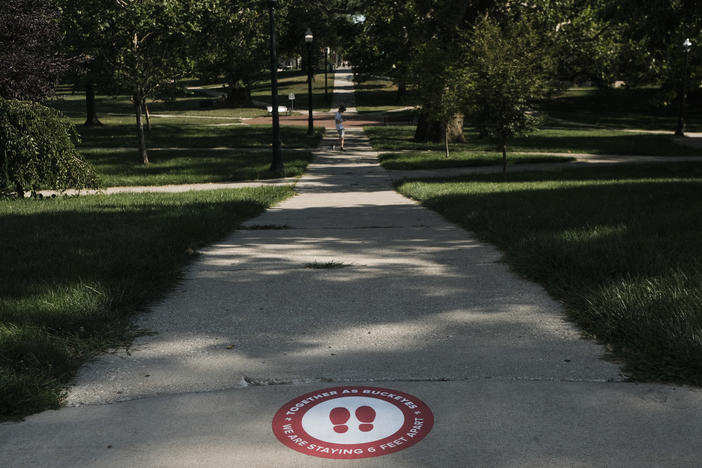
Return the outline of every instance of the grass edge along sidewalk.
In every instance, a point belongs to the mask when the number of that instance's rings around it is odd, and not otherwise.
[[[443,153],[435,151],[407,151],[396,153],[379,153],[380,164],[385,168],[391,170],[410,170],[492,166],[497,165],[502,165],[502,155],[498,153],[453,151],[447,159]],[[542,163],[565,162],[575,161],[574,157],[534,154],[510,154],[507,161],[508,165]]]
[[[655,165],[630,165],[574,169],[557,173],[535,172],[511,174],[509,182],[502,182],[500,175],[485,175],[446,179],[407,180],[397,183],[398,190],[473,232],[480,238],[501,248],[508,262],[515,271],[541,284],[550,294],[564,303],[570,317],[588,333],[607,345],[625,363],[625,369],[634,379],[702,385],[702,209],[702,163],[687,162]]]
[[[699,148],[693,148],[675,143],[673,135],[635,133],[618,130],[606,130],[594,128],[542,128],[527,136],[515,137],[509,142],[507,147],[508,159],[518,152],[524,152],[545,154],[562,153],[583,153],[603,155],[671,156],[701,156],[702,152]],[[415,126],[367,126],[364,130],[376,151],[383,152],[443,150],[443,143],[418,143],[413,141]],[[467,142],[450,144],[451,152],[495,152],[495,144],[488,139],[481,139],[475,129],[464,127],[464,134]]]
[[[84,361],[112,347],[126,344],[138,334],[129,319],[166,293],[179,279],[183,268],[200,248],[223,237],[245,220],[255,216],[271,205],[293,195],[292,185],[243,189],[191,192],[176,194],[128,194],[17,200],[0,200],[1,241],[4,246],[0,272],[0,419],[14,418],[59,406],[69,381]]]

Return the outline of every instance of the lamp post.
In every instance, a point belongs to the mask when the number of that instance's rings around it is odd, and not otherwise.
[[[327,47],[325,49],[325,102],[329,104],[328,93],[328,87],[327,74],[329,66],[328,62],[328,58],[330,49],[331,48]]]
[[[308,129],[307,134],[311,136],[314,132],[313,110],[312,107],[312,46],[313,36],[312,31],[308,28],[305,34],[304,38],[307,45],[308,51]]]
[[[270,45],[271,67],[271,91],[272,113],[272,149],[273,155],[270,170],[276,174],[283,174],[284,168],[281,151],[278,99],[277,71],[278,63],[276,48],[275,15],[275,8],[278,0],[268,0],[270,27]]]
[[[681,81],[680,100],[680,104],[677,127],[675,133],[676,136],[684,136],[685,124],[685,114],[686,100],[688,76],[689,58],[689,53],[692,47],[692,42],[688,38],[683,42],[684,62],[683,75]]]

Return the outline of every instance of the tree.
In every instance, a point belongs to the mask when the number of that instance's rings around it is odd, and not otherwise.
[[[411,66],[411,81],[415,84],[415,91],[422,103],[418,124],[415,132],[414,140],[418,142],[433,141],[434,142],[445,141],[446,156],[448,157],[448,143],[465,142],[463,134],[463,122],[464,122],[462,100],[467,93],[466,87],[469,84],[465,82],[466,76],[461,67],[454,64],[453,60],[448,58],[442,50],[436,47],[435,41],[431,41],[417,48],[415,57]],[[448,63],[443,62],[444,60],[452,60]],[[437,67],[437,63],[443,64]],[[455,61],[456,64],[461,62]]]
[[[696,0],[680,0],[648,2],[637,2],[633,0],[608,0],[606,11],[608,18],[621,24],[623,43],[622,52],[619,56],[619,73],[622,79],[635,84],[652,83],[660,85],[663,92],[663,103],[670,104],[675,101],[680,103],[687,88],[697,89],[702,79],[700,44],[702,44],[702,3]],[[694,43],[688,62],[682,45],[687,37]]]
[[[556,62],[557,75],[560,81],[579,83],[592,82],[601,87],[610,86],[617,78],[617,58],[623,46],[621,25],[607,17],[606,9],[608,0],[535,0],[526,6],[512,12],[519,11],[520,15],[528,18],[534,28],[538,29],[545,38],[550,38],[550,50]]]
[[[351,59],[362,61],[361,78],[375,69],[392,78],[401,90],[410,87],[416,92],[420,102],[419,120],[415,134],[415,141],[444,141],[448,135],[449,141],[464,141],[463,130],[463,116],[458,112],[446,123],[444,110],[439,104],[452,102],[444,92],[453,87],[449,82],[451,75],[450,69],[463,59],[463,45],[468,40],[474,21],[487,11],[501,11],[504,7],[501,2],[494,0],[413,0],[405,2],[390,0],[368,1],[364,4],[365,19],[362,30],[363,37],[357,43]]]
[[[117,23],[119,4],[113,0],[57,0],[61,10],[61,27],[64,34],[63,44],[73,56],[80,57],[80,66],[74,69],[72,75],[73,82],[85,88],[86,102],[86,126],[102,125],[97,115],[96,100],[96,89],[102,88],[108,89],[117,87],[112,77],[115,64],[119,27]]]
[[[208,79],[216,79],[223,75],[228,85],[227,101],[230,106],[252,106],[251,90],[259,72],[265,68],[268,55],[267,10],[257,4],[244,0],[213,0],[197,5],[201,31],[197,39],[197,55],[194,59],[198,75]]]
[[[411,60],[413,55],[415,35],[414,30],[418,22],[412,2],[367,2],[364,9],[364,21],[356,25],[355,32],[349,53],[349,57],[354,66],[355,81],[362,82],[377,76],[385,76],[390,78],[398,87],[397,101],[401,103],[407,92]]]
[[[77,151],[74,144],[78,137],[74,127],[57,111],[34,102],[0,99],[0,182],[0,191],[14,190],[21,199],[26,191],[35,192],[43,188],[62,190],[69,188],[97,187],[97,177],[89,164]]]
[[[145,108],[146,99],[153,96],[159,88],[171,86],[191,68],[190,56],[192,40],[191,34],[197,30],[196,18],[192,15],[194,10],[189,2],[185,0],[162,1],[156,0],[116,0],[120,6],[115,17],[119,28],[116,44],[115,71],[115,81],[131,94],[135,112],[139,153],[141,162],[145,164],[149,163],[142,118]]]
[[[0,96],[5,98],[38,100],[53,95],[55,84],[58,78],[70,65],[69,58],[60,53],[60,31],[58,25],[58,11],[50,1],[38,0],[4,0],[0,13]]]
[[[467,80],[471,84],[467,101],[473,120],[481,135],[490,137],[496,141],[503,157],[503,173],[506,177],[507,163],[506,145],[511,137],[531,131],[538,125],[539,119],[535,112],[537,106],[550,92],[554,85],[552,76],[555,76],[555,62],[545,51],[549,50],[548,44],[544,44],[544,38],[534,28],[527,18],[520,18],[500,24],[493,19],[487,17],[476,25],[468,57]]]

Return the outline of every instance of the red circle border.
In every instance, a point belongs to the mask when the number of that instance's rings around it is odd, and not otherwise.
[[[407,448],[422,440],[432,429],[434,422],[433,412],[423,401],[412,395],[392,389],[361,386],[341,386],[321,389],[301,395],[284,404],[276,413],[272,422],[273,433],[279,441],[289,448],[306,455],[331,459],[359,459],[387,455]],[[401,428],[390,436],[371,442],[355,444],[336,444],[317,439],[306,433],[301,423],[304,414],[316,405],[330,400],[351,396],[361,396],[380,399],[397,407],[405,416],[405,422]]]

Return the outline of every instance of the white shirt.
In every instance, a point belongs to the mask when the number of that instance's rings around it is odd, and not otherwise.
[[[343,120],[341,112],[337,111],[335,117],[336,129],[338,130],[342,130],[344,129],[343,124]]]

